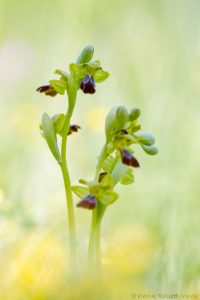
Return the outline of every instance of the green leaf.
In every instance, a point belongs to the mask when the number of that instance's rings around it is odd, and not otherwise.
[[[122,178],[121,177],[120,183],[124,185],[128,185],[133,183],[134,182],[134,178],[133,171],[130,167]]]
[[[94,75],[94,79],[96,83],[100,83],[104,81],[109,77],[109,73],[105,71],[101,70],[98,70]]]
[[[48,115],[47,113],[44,113],[42,117],[42,125],[44,137],[45,138],[51,152],[59,164],[62,161],[59,149],[58,147],[56,135],[52,120],[51,119]]]
[[[55,115],[51,118],[53,122],[53,124],[56,134],[58,134],[62,137],[64,133],[64,130],[65,116],[64,114],[57,114]]]
[[[77,60],[77,64],[87,63],[88,62],[92,59],[94,52],[94,47],[91,45],[89,45],[85,47],[80,54]]]
[[[147,132],[139,132],[134,135],[136,136],[138,141],[144,145],[150,146],[154,144],[155,143],[155,139],[151,133]]]
[[[109,205],[116,201],[118,197],[118,194],[114,192],[110,191],[108,192],[107,192],[100,196],[102,197],[99,197],[99,201],[104,205]]]
[[[156,155],[158,152],[158,148],[154,146],[149,146],[141,144],[141,146],[146,153],[150,155]]]
[[[89,192],[88,188],[80,186],[76,185],[78,186],[73,186],[71,187],[73,192],[75,193],[73,194],[76,194],[79,198],[83,199],[85,197],[89,194]]]
[[[56,91],[58,93],[62,95],[64,94],[66,89],[67,89],[67,79],[64,77],[62,77],[58,80],[50,80],[49,82],[51,85]]]
[[[105,160],[103,164],[103,169],[104,171],[109,173],[111,170],[112,166],[114,162],[114,157],[111,155],[109,155]]]

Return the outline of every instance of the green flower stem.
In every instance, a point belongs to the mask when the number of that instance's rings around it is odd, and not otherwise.
[[[97,207],[93,210],[92,215],[91,229],[89,242],[89,246],[88,257],[89,261],[90,269],[96,271],[97,274],[100,269],[101,269],[101,248],[100,244],[101,228],[101,222],[107,208],[107,206],[103,205],[99,202],[97,202]],[[96,170],[95,179],[98,180],[101,169],[104,162],[107,156],[107,143],[103,148],[100,155]],[[116,156],[113,162],[110,172],[112,172],[119,160],[119,156]]]
[[[68,213],[68,226],[69,234],[70,254],[70,258],[72,270],[74,270],[74,266],[76,265],[76,240],[75,219],[74,208],[72,191],[70,178],[67,163],[66,153],[67,147],[67,138],[70,126],[70,120],[75,106],[77,94],[77,84],[76,79],[72,76],[70,75],[68,79],[68,88],[67,92],[68,96],[68,108],[63,127],[63,130],[64,134],[62,138],[61,151],[61,157],[62,161],[60,164],[64,182],[66,198]]]
[[[98,202],[96,207],[92,212],[92,217],[90,234],[88,252],[88,263],[90,267],[91,270],[97,270],[97,260],[100,267],[100,238],[97,238],[98,236],[100,237],[100,225],[99,220],[100,222],[99,216],[100,218],[99,209],[100,206]],[[95,180],[98,180],[101,169],[105,159],[106,159],[107,153],[107,145],[106,143],[102,149],[98,162],[95,175]],[[97,252],[97,246],[99,250]]]
[[[106,143],[102,149],[101,153],[99,157],[97,167],[96,169],[95,180],[98,180],[99,179],[99,175],[103,164],[105,159],[106,159],[107,155],[107,145]]]
[[[94,267],[95,269],[95,248],[96,232],[97,214],[97,209],[95,208],[92,212],[92,217],[91,226],[89,242],[88,253],[88,262],[89,268],[92,272]]]
[[[101,268],[101,246],[100,242],[101,230],[101,222],[104,214],[106,210],[107,206],[100,204],[98,210],[99,210],[97,222],[96,227],[96,239],[95,243],[96,253],[96,259],[95,263],[97,267],[97,270],[100,270]]]
[[[97,205],[97,207],[93,210],[92,215],[91,229],[89,243],[88,257],[88,261],[90,269],[93,273],[94,270],[97,274],[101,267],[101,254],[100,241],[100,237],[101,221],[106,208],[106,206],[104,206],[98,202]]]
[[[70,116],[66,115],[64,126],[64,130],[65,134],[62,139],[61,152],[62,163],[60,165],[63,177],[65,189],[68,213],[68,223],[69,233],[70,253],[70,258],[71,264],[73,267],[76,261],[76,246],[75,225],[75,220],[74,211],[73,198],[72,194],[70,178],[68,169],[67,164],[66,154],[67,142],[67,135],[69,130],[70,124]]]

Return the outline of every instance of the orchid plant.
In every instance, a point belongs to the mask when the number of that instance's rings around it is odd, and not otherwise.
[[[54,97],[58,94],[62,95],[67,94],[67,112],[58,114],[51,117],[46,113],[43,114],[40,126],[41,133],[54,157],[59,165],[62,173],[65,189],[68,213],[68,224],[71,262],[73,267],[76,261],[76,238],[74,208],[73,196],[72,192],[81,199],[76,206],[92,211],[92,217],[88,251],[89,265],[94,270],[100,266],[101,261],[100,238],[102,219],[108,207],[116,201],[119,197],[115,190],[116,186],[120,183],[125,185],[134,183],[134,169],[140,167],[139,161],[135,156],[133,148],[137,144],[148,154],[153,155],[157,154],[158,150],[154,145],[155,141],[154,137],[150,133],[142,131],[139,122],[140,110],[137,108],[132,108],[129,112],[125,106],[114,107],[108,114],[105,121],[105,143],[98,158],[95,174],[93,180],[79,179],[80,185],[71,185],[70,177],[67,165],[67,155],[66,155],[68,136],[73,133],[79,131],[80,125],[72,124],[70,122],[76,103],[77,95],[79,90],[86,94],[94,94],[96,90],[96,83],[100,83],[104,81],[109,77],[109,73],[103,70],[99,60],[92,60],[94,51],[93,46],[88,46],[83,49],[76,62],[69,65],[69,72],[57,69],[54,74],[60,75],[59,79],[50,80],[48,85],[41,86],[36,90],[48,96]]]

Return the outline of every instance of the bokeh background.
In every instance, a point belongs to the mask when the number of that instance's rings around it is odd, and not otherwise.
[[[151,293],[200,293],[200,160],[199,156],[200,136],[200,0],[74,0],[10,1],[0,0],[0,207],[0,300],[49,299],[131,299],[135,293]],[[53,71],[58,68],[64,69],[75,60],[81,49],[88,44],[93,44],[95,48],[95,58],[100,59],[105,70],[109,70],[111,77],[103,84],[98,84],[96,95],[90,96],[79,93],[73,121],[83,127],[79,133],[70,137],[68,153],[72,182],[76,184],[79,178],[92,179],[98,154],[104,141],[104,117],[112,106],[122,104],[130,108],[137,105],[142,111],[141,121],[143,130],[149,130],[156,136],[159,155],[151,158],[137,148],[136,150],[142,167],[135,172],[135,185],[118,187],[120,198],[106,213],[102,231],[102,242],[104,275],[101,284],[90,282],[83,275],[78,284],[70,284],[67,278],[68,262],[68,245],[66,208],[63,185],[60,171],[39,132],[38,126],[43,111],[53,114],[66,111],[66,99],[62,95],[52,99],[35,92],[36,88],[54,78]],[[80,209],[75,209],[78,223],[79,265],[84,265],[90,221],[90,212]]]

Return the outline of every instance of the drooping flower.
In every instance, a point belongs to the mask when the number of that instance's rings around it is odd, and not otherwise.
[[[82,81],[81,81],[80,85],[80,89],[86,94],[94,94],[96,90],[95,87],[95,82],[93,76],[86,75]]]
[[[96,197],[93,195],[89,194],[81,200],[77,205],[77,207],[80,207],[88,209],[94,209],[96,206]]]
[[[79,128],[80,129],[82,128],[80,126],[75,124],[71,124],[70,127],[69,132],[68,130],[68,135],[70,135],[74,132],[78,132]]]
[[[140,165],[136,158],[133,156],[131,152],[130,152],[126,149],[122,149],[121,152],[122,163],[126,165],[131,166],[136,168],[140,167]]]
[[[54,89],[52,85],[48,84],[49,85],[44,85],[37,88],[36,91],[41,92],[39,93],[44,93],[45,95],[53,97],[57,95],[57,93],[55,89]]]

